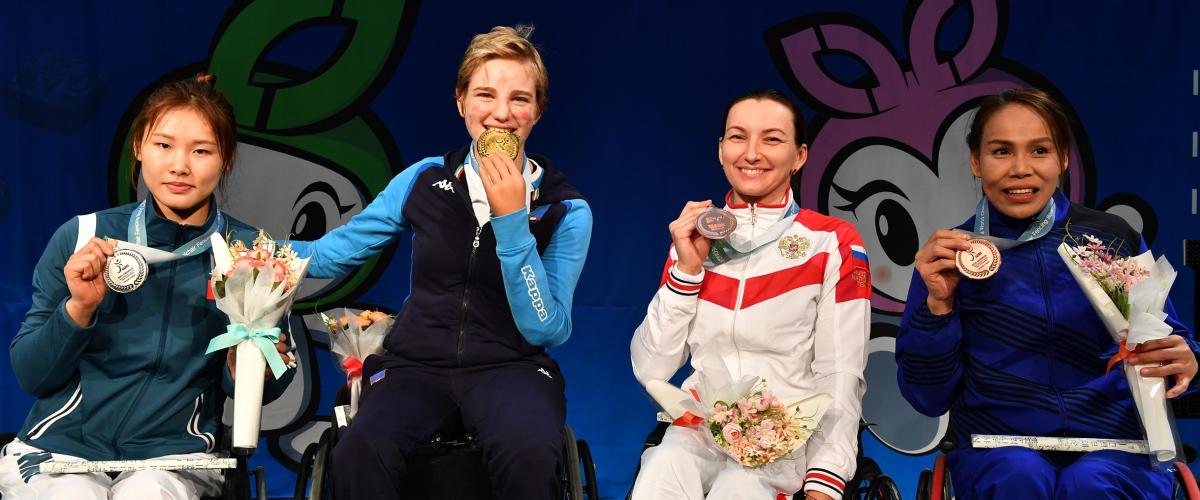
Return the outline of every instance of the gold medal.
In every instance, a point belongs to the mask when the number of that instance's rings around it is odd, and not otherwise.
[[[480,156],[485,157],[498,150],[503,152],[511,159],[516,161],[520,143],[520,137],[515,133],[500,129],[491,129],[489,128],[478,137],[476,146],[477,152]]]

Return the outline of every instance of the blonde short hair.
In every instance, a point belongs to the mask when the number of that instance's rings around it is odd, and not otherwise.
[[[490,32],[476,35],[472,40],[465,53],[457,73],[456,92],[457,96],[464,96],[473,73],[483,64],[492,59],[509,59],[525,62],[528,70],[535,82],[536,100],[539,115],[545,111],[548,101],[548,78],[547,71],[537,49],[529,39],[533,32],[533,26],[519,25],[515,27],[501,26],[494,27]]]

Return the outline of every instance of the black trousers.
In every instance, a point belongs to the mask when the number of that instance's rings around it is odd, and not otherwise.
[[[562,493],[557,473],[562,462],[566,408],[562,377],[553,361],[546,363],[520,361],[472,368],[437,368],[421,366],[406,366],[377,370],[381,363],[372,355],[364,366],[363,393],[355,420],[340,438],[333,452],[333,483],[337,499],[397,499],[411,460],[435,433],[460,418],[464,428],[477,436],[484,455],[493,491],[497,499],[561,499]]]

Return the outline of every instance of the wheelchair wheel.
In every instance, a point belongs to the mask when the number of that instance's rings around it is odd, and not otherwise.
[[[923,469],[918,478],[915,496],[916,500],[929,500],[931,496],[930,490],[932,481],[932,471],[929,469]]]
[[[580,459],[578,445],[573,431],[569,426],[565,426],[565,442],[564,465],[566,474],[565,497],[568,500],[583,500],[583,493],[580,466]]]
[[[599,500],[598,485],[596,479],[596,474],[595,465],[590,452],[590,448],[584,440],[580,439],[576,441],[578,454],[583,474],[584,482],[582,488],[587,500]]]
[[[865,500],[901,500],[901,495],[899,490],[894,481],[889,477],[885,475],[881,475],[871,480],[864,497]]]
[[[309,445],[302,456],[295,486],[294,495],[295,500],[320,500],[332,498],[332,493],[329,487],[328,477],[331,471],[329,461],[332,451],[332,438],[333,428],[325,430],[317,442]]]
[[[1175,485],[1175,493],[1174,498],[1180,498],[1192,500],[1196,499],[1200,499],[1200,488],[1198,488],[1196,478],[1184,462],[1175,462],[1176,469],[1175,474],[1176,478]]]

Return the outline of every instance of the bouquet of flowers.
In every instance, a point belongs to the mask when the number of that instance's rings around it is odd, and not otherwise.
[[[379,311],[362,311],[355,316],[348,310],[344,310],[344,315],[335,320],[321,312],[321,317],[330,332],[330,348],[347,377],[347,384],[350,389],[350,405],[348,417],[352,419],[357,411],[362,384],[363,361],[368,356],[385,352],[382,344],[385,337],[394,322],[394,317]]]
[[[257,447],[265,371],[267,365],[277,379],[287,370],[274,345],[281,338],[278,324],[291,307],[297,287],[307,268],[308,259],[298,257],[288,245],[279,245],[261,231],[250,247],[238,240],[229,245],[220,234],[214,233],[211,240],[215,266],[212,272],[212,292],[217,306],[230,320],[225,333],[213,338],[208,345],[207,354],[236,346],[236,365],[239,371],[235,381],[233,447],[251,450]]]
[[[793,453],[804,445],[808,438],[819,429],[819,422],[833,399],[828,394],[817,394],[798,401],[787,403],[780,400],[767,386],[765,381],[757,377],[747,376],[734,383],[707,379],[702,371],[699,385],[688,393],[663,381],[651,381],[646,386],[647,391],[674,420],[672,425],[689,426],[704,425],[717,448],[742,465],[751,468],[761,467],[780,459],[794,458]]]
[[[1118,346],[1118,353],[1109,360],[1108,368],[1131,355],[1139,343],[1169,336],[1174,329],[1165,323],[1166,315],[1164,309],[1168,293],[1177,273],[1164,256],[1155,261],[1149,251],[1133,257],[1115,257],[1116,252],[1091,234],[1083,234],[1083,241],[1076,240],[1068,234],[1074,244],[1061,243],[1058,252]],[[1149,453],[1154,460],[1160,463],[1173,461],[1178,454],[1170,410],[1165,399],[1166,385],[1162,377],[1147,378],[1139,374],[1140,367],[1125,363],[1124,372],[1145,429]]]

